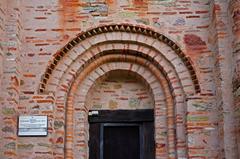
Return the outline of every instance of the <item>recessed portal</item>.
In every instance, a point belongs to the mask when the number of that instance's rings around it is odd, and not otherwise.
[[[86,104],[90,106],[90,112],[94,110],[94,112],[90,113],[89,120],[90,127],[89,128],[89,158],[92,159],[154,159],[155,153],[154,128],[154,107],[153,96],[150,88],[145,80],[137,74],[130,71],[122,70],[115,70],[107,73],[103,76],[96,80],[93,86],[89,91]]]
[[[152,109],[142,109],[140,110],[106,110],[98,111],[98,115],[90,116],[89,117],[90,128],[89,131],[90,138],[89,143],[89,158],[92,159],[154,159],[155,153],[154,128],[154,114]]]

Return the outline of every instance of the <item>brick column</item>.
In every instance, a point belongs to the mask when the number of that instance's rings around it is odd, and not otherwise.
[[[230,3],[229,7],[231,18],[232,16],[232,31],[234,36],[233,39],[233,52],[234,66],[233,85],[234,96],[235,112],[235,121],[237,124],[237,131],[238,133],[236,134],[237,138],[238,146],[238,152],[240,155],[240,124],[239,126],[240,120],[240,78],[240,1],[238,0],[231,0]]]
[[[218,129],[218,114],[216,113],[217,109],[215,103],[215,97],[211,96],[196,95],[188,98],[187,105],[187,126],[188,140],[188,144],[189,158],[220,158],[221,154],[219,152]]]
[[[233,92],[232,82],[233,74],[233,70],[232,65],[233,61],[232,38],[232,31],[230,18],[228,11],[228,7],[229,1],[214,0],[214,21],[213,22],[215,26],[217,42],[216,41],[215,55],[216,61],[215,66],[216,72],[215,72],[217,100],[218,100],[217,105],[219,108],[219,113],[221,113],[219,118],[220,134],[223,139],[224,156],[228,159],[234,159],[238,158],[237,146],[235,121],[234,113],[235,109],[234,107]]]

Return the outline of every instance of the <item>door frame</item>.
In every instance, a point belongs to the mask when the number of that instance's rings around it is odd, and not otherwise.
[[[94,112],[94,114],[90,113],[89,113],[88,120],[89,123],[117,123],[121,122],[123,123],[142,122],[154,122],[154,109],[137,109],[135,110],[90,110],[89,112]]]
[[[135,110],[91,110],[88,118],[89,124],[98,124],[100,129],[99,134],[99,159],[105,159],[103,158],[104,146],[104,127],[111,126],[138,126],[139,128],[139,137],[140,148],[139,146],[140,152],[140,159],[144,159],[145,153],[149,151],[145,149],[145,143],[149,144],[150,143],[154,145],[150,145],[154,147],[153,150],[153,156],[155,159],[155,138],[154,117],[154,109],[139,109]],[[152,134],[153,139],[152,143],[151,141],[146,142],[144,135],[149,127],[149,123],[151,123],[153,127],[152,126],[152,130],[150,130],[150,134]],[[93,112],[95,113],[90,113]],[[90,144],[89,147],[90,149]]]

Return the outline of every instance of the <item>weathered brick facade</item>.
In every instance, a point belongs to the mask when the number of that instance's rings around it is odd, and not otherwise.
[[[0,0],[0,101],[1,105],[0,120],[0,159],[39,159],[88,158],[88,110],[93,109],[131,109],[154,108],[156,159],[175,158],[217,158],[236,159],[240,158],[240,32],[240,0],[234,0],[90,0],[43,0],[39,1],[27,0]],[[48,115],[48,137],[17,137],[17,121],[19,115]]]

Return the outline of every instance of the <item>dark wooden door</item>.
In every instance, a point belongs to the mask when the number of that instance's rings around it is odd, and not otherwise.
[[[89,144],[89,158],[92,159],[154,159],[155,154],[154,133],[153,110],[136,110],[132,111],[128,110],[123,110],[119,111],[99,111],[98,116],[89,116],[89,120],[90,126],[89,133],[90,137]]]
[[[110,126],[104,126],[103,143],[103,158],[106,159],[140,159],[140,135],[139,126],[137,125],[112,125]]]

